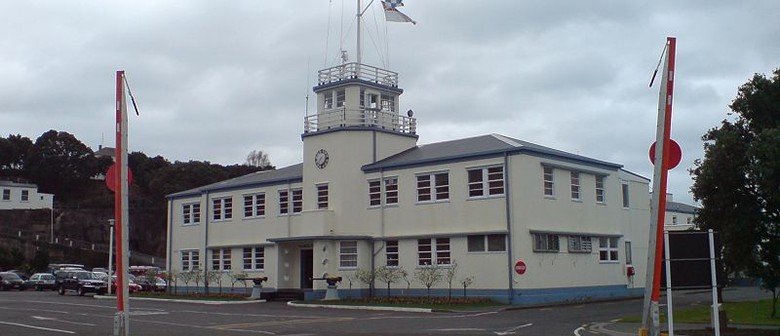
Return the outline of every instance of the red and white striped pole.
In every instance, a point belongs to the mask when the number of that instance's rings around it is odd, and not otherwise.
[[[127,244],[129,216],[128,187],[127,146],[128,139],[127,134],[127,105],[125,97],[124,70],[116,71],[116,123],[115,127],[116,137],[116,153],[115,151],[117,172],[114,183],[115,189],[115,223],[116,227],[114,231],[117,262],[116,263],[117,287],[117,312],[114,318],[114,336],[129,336],[129,297],[127,273],[128,261]]]

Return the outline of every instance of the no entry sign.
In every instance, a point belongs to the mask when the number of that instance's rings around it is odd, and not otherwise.
[[[526,264],[523,260],[519,260],[515,263],[514,268],[515,272],[519,275],[521,275],[525,273],[527,268],[526,265]]]

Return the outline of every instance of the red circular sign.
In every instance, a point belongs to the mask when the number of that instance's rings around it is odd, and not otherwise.
[[[108,169],[106,173],[105,182],[109,190],[115,192],[117,188],[115,186],[116,182],[116,178],[117,172],[116,164],[112,164]],[[132,176],[133,178],[132,172],[128,166],[128,185],[132,184]]]
[[[516,273],[520,275],[521,275],[525,273],[527,268],[525,263],[523,260],[519,260],[515,263],[514,268]]]
[[[681,161],[682,155],[681,147],[674,140],[670,139],[670,147],[666,153],[668,161],[668,165],[669,165],[667,169],[672,169],[676,167]],[[656,144],[655,141],[651,146],[649,152],[650,161],[654,164],[655,160]]]

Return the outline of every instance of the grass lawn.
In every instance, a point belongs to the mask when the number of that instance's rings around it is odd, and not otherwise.
[[[772,299],[767,300],[738,302],[727,302],[723,304],[723,309],[726,311],[730,324],[741,324],[764,325],[780,326],[780,316],[770,320],[771,307]],[[711,307],[706,306],[678,309],[674,310],[674,319],[675,323],[710,323],[710,317]],[[620,322],[641,322],[642,317],[632,316],[620,319]],[[662,322],[666,322],[666,309],[661,310],[661,318]],[[777,307],[780,315],[780,303]]]

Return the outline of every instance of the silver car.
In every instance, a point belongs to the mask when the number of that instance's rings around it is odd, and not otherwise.
[[[26,280],[24,285],[26,289],[34,289],[38,291],[45,290],[56,290],[56,280],[55,276],[49,273],[35,273],[27,280]]]

